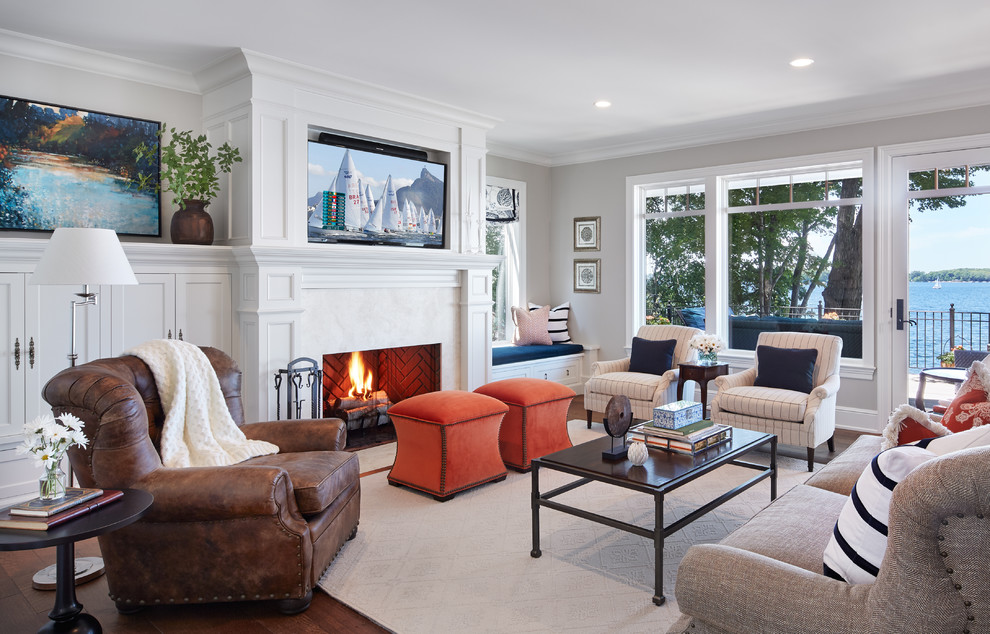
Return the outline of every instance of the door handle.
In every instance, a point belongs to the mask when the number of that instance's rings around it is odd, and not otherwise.
[[[904,319],[905,312],[904,299],[896,299],[896,330],[904,330],[904,324],[906,323],[917,326],[917,322],[912,319]]]
[[[19,342],[19,338],[15,338],[14,351],[15,370],[19,370],[21,355],[21,347]]]
[[[34,369],[35,361],[35,344],[32,336],[29,341],[29,350],[28,355],[30,368]]]

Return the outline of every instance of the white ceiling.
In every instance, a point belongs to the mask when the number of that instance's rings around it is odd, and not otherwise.
[[[502,0],[476,3],[471,0],[282,0],[169,0],[155,3],[130,0],[89,0],[73,4],[0,0],[0,28],[193,73],[237,47],[248,49],[497,118],[501,121],[489,134],[490,147],[502,155],[556,164],[959,107],[990,103],[990,2],[975,0],[935,3],[928,0],[701,0],[674,2],[670,0]],[[787,62],[802,55],[817,60],[807,69],[792,69]],[[592,107],[599,98],[615,104],[607,111]]]

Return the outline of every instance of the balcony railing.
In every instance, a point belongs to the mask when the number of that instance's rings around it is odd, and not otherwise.
[[[986,312],[956,311],[954,304],[950,304],[948,311],[909,310],[909,318],[915,322],[910,326],[909,337],[909,366],[912,370],[940,366],[937,356],[959,345],[974,350],[990,350],[990,313]]]
[[[990,350],[990,312],[964,311],[956,310],[954,304],[950,304],[948,310],[909,310],[909,318],[915,322],[910,325],[909,338],[908,364],[911,371],[940,366],[939,355],[959,345],[972,350]],[[818,319],[859,320],[861,311],[857,309],[824,310],[820,302],[817,307],[784,307],[774,311],[774,316],[795,318]],[[683,324],[679,309],[668,305],[664,312],[670,323]],[[843,352],[843,356],[858,356],[847,354],[848,344]]]

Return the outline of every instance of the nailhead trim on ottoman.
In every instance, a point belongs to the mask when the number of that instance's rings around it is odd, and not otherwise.
[[[513,378],[493,382],[477,388],[474,392],[496,398],[507,405],[509,410],[504,419],[499,434],[499,447],[503,462],[508,466],[524,472],[531,468],[531,460],[572,446],[567,429],[567,411],[576,393],[568,387],[552,381],[532,378]]]
[[[429,493],[442,502],[459,492],[485,483],[504,479],[507,473],[499,452],[499,427],[509,407],[497,399],[471,392],[451,390],[427,393],[406,399],[391,407],[388,413],[395,427],[397,439],[396,458],[387,479],[394,486],[403,485]]]

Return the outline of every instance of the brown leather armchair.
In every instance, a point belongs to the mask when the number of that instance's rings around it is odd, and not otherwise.
[[[346,441],[346,426],[338,419],[296,420],[243,424],[240,371],[229,357],[217,349],[203,348],[218,376],[230,413],[248,438],[266,440],[279,446],[279,453],[221,467],[164,468],[158,451],[164,416],[153,374],[145,363],[133,355],[99,360],[61,371],[44,387],[43,396],[57,415],[68,411],[82,419],[89,446],[69,449],[70,463],[81,486],[109,489],[136,488],[153,493],[155,500],[148,514],[139,522],[99,538],[110,594],[119,612],[132,612],[146,606],[274,599],[282,613],[293,614],[309,608],[312,590],[345,541],[356,535],[360,502],[359,465],[355,454],[342,451]]]

